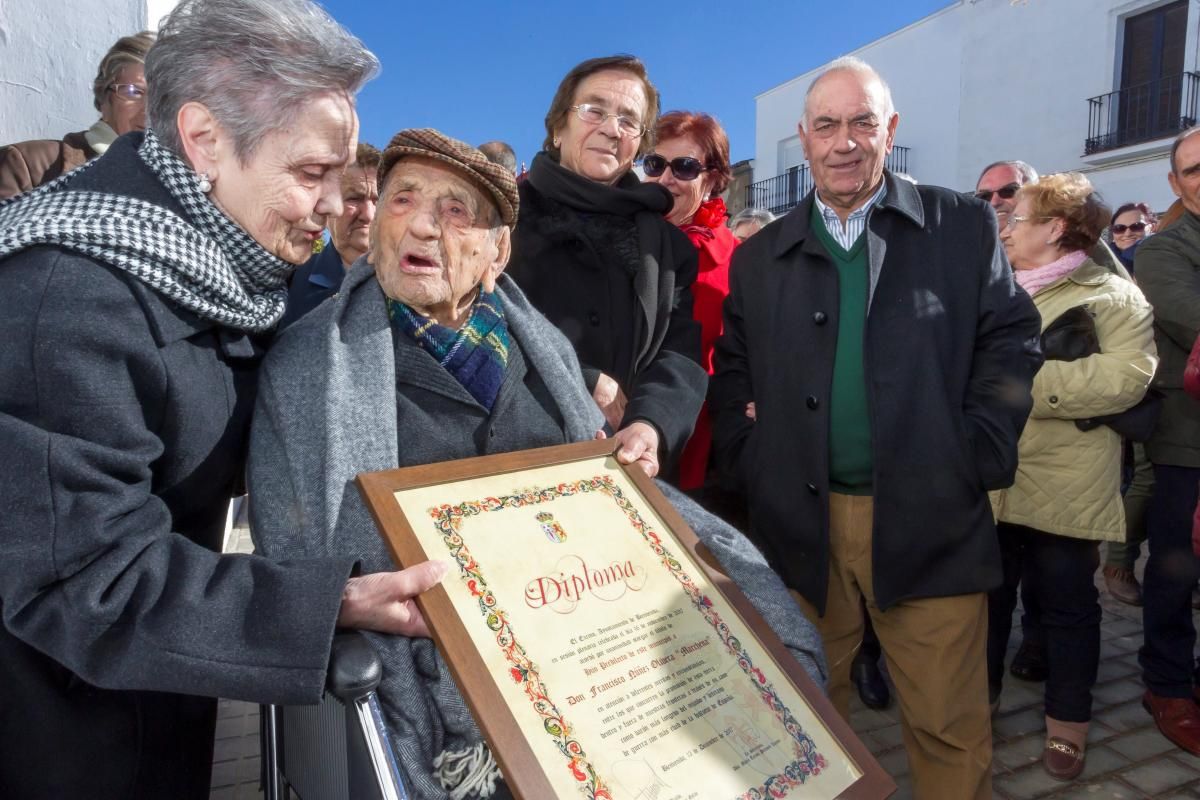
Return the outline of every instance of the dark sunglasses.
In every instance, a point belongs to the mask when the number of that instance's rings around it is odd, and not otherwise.
[[[649,154],[643,158],[642,163],[645,174],[650,177],[660,177],[669,165],[676,179],[686,181],[693,181],[709,168],[698,160],[690,157],[678,157],[669,161],[658,154]]]
[[[1005,200],[1012,199],[1020,188],[1020,185],[1016,183],[1011,183],[996,190],[984,190],[975,192],[975,197],[986,202],[990,202],[994,194]]]
[[[1119,235],[1128,231],[1136,233],[1140,233],[1145,230],[1147,223],[1140,221],[1128,225],[1122,224],[1115,224],[1111,226],[1111,232],[1115,235]]]

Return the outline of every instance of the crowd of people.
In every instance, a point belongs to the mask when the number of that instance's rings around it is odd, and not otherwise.
[[[310,0],[183,0],[154,33],[121,38],[100,63],[93,91],[100,120],[86,131],[0,150],[0,354],[1,525],[0,566],[0,794],[26,798],[208,797],[217,696],[267,703],[314,703],[321,696],[334,628],[365,630],[385,663],[380,695],[398,763],[419,798],[507,797],[510,791],[412,599],[445,576],[440,562],[395,570],[352,481],[357,473],[609,437],[618,460],[649,475],[847,720],[853,691],[874,708],[896,699],[917,798],[989,798],[993,731],[1018,595],[1024,608],[1013,676],[1045,683],[1045,771],[1066,782],[1082,773],[1101,647],[1097,570],[1114,599],[1144,606],[1144,705],[1168,740],[1200,756],[1200,697],[1191,609],[1198,573],[1192,535],[1200,484],[1200,402],[1184,391],[1184,371],[1200,330],[1200,127],[1182,132],[1171,146],[1169,184],[1180,201],[1162,216],[1137,199],[1111,210],[1080,173],[1039,174],[1019,159],[987,164],[971,192],[924,185],[884,168],[900,121],[885,79],[857,58],[836,59],[811,84],[797,118],[815,189],[781,219],[753,207],[730,217],[723,199],[731,178],[729,137],[709,113],[665,111],[644,63],[628,54],[589,59],[570,69],[549,101],[543,144],[526,171],[503,141],[472,146],[434,129],[400,129],[382,149],[359,141],[355,95],[380,66],[373,53]],[[220,554],[228,499],[248,490],[255,556]],[[1143,582],[1134,573],[1143,540],[1150,547]]]

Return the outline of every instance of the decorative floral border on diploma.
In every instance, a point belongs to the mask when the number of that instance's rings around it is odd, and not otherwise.
[[[764,800],[783,797],[827,767],[827,761],[776,692],[714,608],[709,596],[703,595],[679,562],[663,545],[660,537],[645,521],[611,477],[602,475],[538,489],[524,489],[515,494],[429,508],[429,513],[448,550],[460,567],[460,576],[477,601],[485,622],[511,665],[510,676],[521,685],[547,731],[568,762],[568,768],[589,800],[612,800],[611,791],[596,772],[557,705],[550,698],[537,667],[514,635],[506,613],[499,605],[459,532],[463,519],[490,511],[530,506],[581,493],[596,491],[611,496],[669,571],[686,590],[694,606],[717,633],[725,647],[752,682],[761,697],[795,741],[795,760],[776,775],[741,795],[739,800]]]

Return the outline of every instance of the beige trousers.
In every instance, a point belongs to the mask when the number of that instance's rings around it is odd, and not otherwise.
[[[835,707],[848,721],[851,690],[850,669],[861,643],[864,626],[861,597],[877,633],[896,690],[901,716],[903,738],[911,769],[915,797],[921,800],[963,800],[990,798],[992,749],[986,666],[987,597],[985,593],[905,600],[883,612],[876,606],[872,585],[872,497],[835,494],[830,495],[830,577],[825,617],[819,617],[812,605],[797,595],[801,607],[821,633],[829,666],[829,694]]]

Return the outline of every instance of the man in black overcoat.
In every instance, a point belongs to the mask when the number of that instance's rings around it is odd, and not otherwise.
[[[1001,582],[1000,556],[987,491],[1010,485],[1016,470],[1017,442],[1031,407],[1031,382],[1041,362],[1038,313],[1027,295],[1016,287],[998,238],[995,217],[982,202],[949,190],[896,180],[885,168],[898,121],[887,86],[873,69],[857,59],[838,59],[810,86],[799,131],[816,187],[798,206],[736,251],[710,397],[717,463],[746,487],[754,534],[821,632],[830,663],[830,696],[843,715],[848,715],[850,666],[863,635],[863,601],[880,638],[901,707],[903,733],[917,797],[990,797],[991,737],[985,658],[987,591]]]

